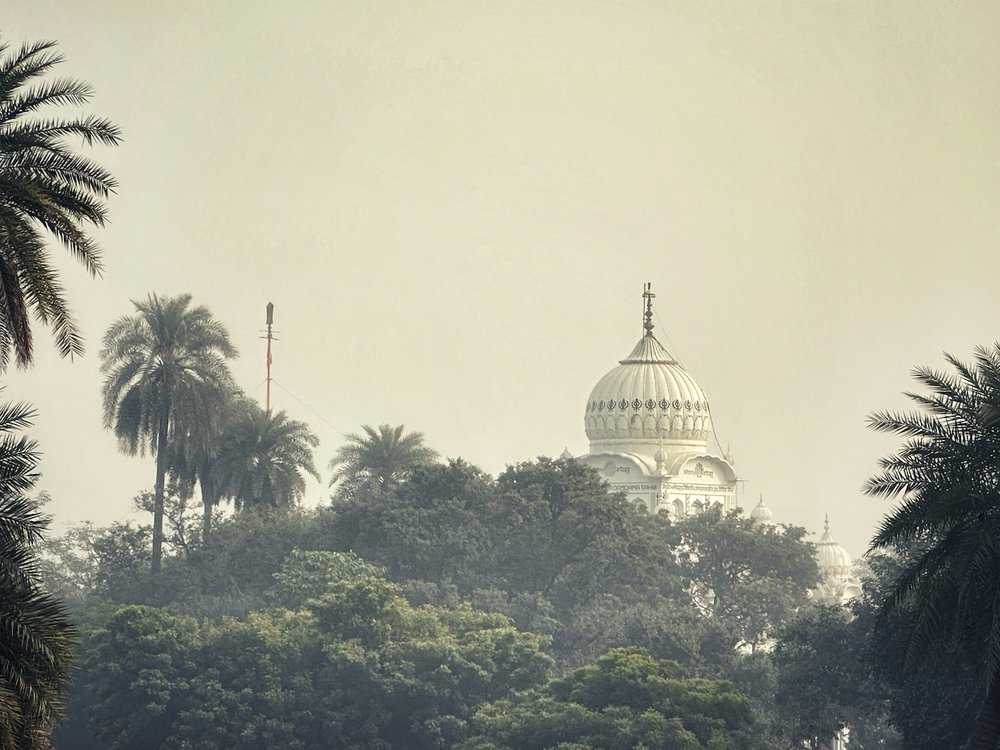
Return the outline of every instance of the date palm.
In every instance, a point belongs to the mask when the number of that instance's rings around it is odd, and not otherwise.
[[[893,611],[907,609],[911,619],[906,653],[911,661],[924,652],[963,645],[972,647],[983,655],[985,698],[968,746],[977,750],[994,750],[1000,742],[1000,513],[1000,425],[994,416],[1000,404],[1000,345],[977,349],[972,365],[945,355],[955,374],[920,368],[913,375],[930,393],[906,395],[922,409],[919,413],[876,413],[868,420],[873,430],[898,434],[906,439],[899,452],[880,461],[880,472],[865,485],[868,495],[902,499],[898,507],[885,518],[873,540],[871,550],[891,550],[900,553],[902,569],[883,608],[883,618]]]
[[[270,415],[253,401],[245,400],[233,419],[219,435],[212,473],[213,483],[221,496],[232,497],[238,510],[281,509],[293,507],[305,494],[305,473],[319,479],[313,460],[313,450],[320,442],[304,423],[289,419],[283,411]]]
[[[184,452],[192,437],[211,431],[204,421],[219,413],[216,404],[234,390],[226,359],[238,356],[226,330],[204,306],[191,306],[191,296],[161,297],[152,293],[144,302],[132,301],[137,313],[119,319],[106,331],[101,354],[104,380],[103,397],[105,427],[114,431],[122,451],[130,455],[151,453],[156,456],[153,538],[151,570],[158,573],[162,557],[164,485],[172,456]]]
[[[211,533],[214,509],[222,503],[224,490],[220,483],[219,470],[215,467],[219,457],[220,439],[237,421],[246,408],[246,396],[238,390],[228,393],[219,393],[219,397],[209,404],[210,411],[204,414],[205,418],[189,426],[184,444],[171,444],[171,452],[167,461],[169,474],[177,482],[182,495],[191,496],[197,485],[202,505],[202,540],[207,542]]]
[[[437,452],[423,445],[422,432],[405,433],[405,425],[394,426],[383,424],[376,429],[368,425],[362,425],[363,436],[353,433],[345,435],[346,442],[338,450],[328,465],[333,474],[330,485],[340,483],[337,496],[346,497],[362,489],[381,496],[405,479],[416,467],[433,462],[438,456]]]
[[[0,404],[0,750],[41,750],[49,748],[48,731],[60,713],[67,680],[75,632],[61,603],[43,589],[39,581],[38,560],[35,548],[49,522],[39,511],[37,504],[25,495],[36,482],[37,448],[35,442],[14,433],[30,425],[32,411],[24,404]]]
[[[6,368],[12,354],[20,367],[32,361],[31,317],[52,328],[57,348],[63,357],[83,353],[82,339],[49,256],[47,240],[56,239],[93,275],[101,273],[101,251],[87,230],[106,223],[106,199],[116,186],[114,178],[94,161],[76,154],[67,141],[77,138],[88,144],[116,145],[120,139],[119,129],[106,119],[91,116],[60,118],[51,115],[53,108],[82,106],[91,98],[90,86],[68,78],[45,78],[62,60],[53,42],[26,43],[14,51],[0,39],[0,371]]]

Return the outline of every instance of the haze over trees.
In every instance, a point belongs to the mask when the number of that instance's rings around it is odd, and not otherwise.
[[[907,496],[875,541],[890,555],[872,556],[863,598],[848,610],[817,606],[808,594],[819,580],[813,548],[800,528],[762,524],[714,509],[679,521],[635,508],[580,462],[545,458],[518,463],[494,477],[458,458],[439,464],[419,433],[387,425],[351,437],[339,456],[340,485],[326,508],[299,507],[316,440],[306,425],[259,408],[229,381],[211,397],[190,395],[213,419],[166,431],[161,505],[151,492],[140,503],[154,514],[154,526],[79,527],[48,544],[47,587],[65,594],[83,624],[85,659],[73,688],[69,716],[59,730],[80,748],[184,745],[225,748],[326,747],[333,736],[345,747],[474,749],[652,747],[817,748],[846,726],[856,747],[909,748],[962,746],[983,722],[988,671],[977,669],[977,654],[990,643],[988,601],[974,599],[972,587],[989,597],[990,536],[978,533],[991,503],[998,352],[984,351],[956,377],[922,373],[934,394],[916,398],[934,417],[875,415],[875,425],[912,436],[900,456],[887,459],[869,491]],[[148,585],[156,515],[160,514],[162,563],[155,588]],[[234,502],[208,534],[203,515],[225,498]],[[914,648],[947,646],[948,660],[913,659]],[[193,503],[192,491],[209,477],[213,500]],[[948,539],[960,539],[958,553],[982,543],[971,558],[949,557]],[[928,618],[945,605],[957,607],[958,620]],[[945,592],[960,571],[978,575]],[[943,599],[919,600],[923,587]],[[139,372],[149,358],[137,358],[130,372]],[[928,560],[943,577],[933,584]],[[184,297],[163,301],[188,309]],[[152,351],[146,342],[123,351]],[[236,646],[258,655],[244,660]],[[270,684],[266,695],[249,687]]]
[[[872,425],[910,438],[868,486],[872,494],[905,497],[876,538],[862,597],[848,609],[817,606],[808,594],[819,580],[814,551],[802,528],[769,525],[713,510],[680,520],[646,513],[611,492],[595,472],[570,458],[517,462],[495,478],[458,458],[440,464],[418,434],[387,425],[352,436],[335,465],[341,482],[327,508],[299,508],[303,478],[311,473],[315,439],[304,424],[266,413],[231,386],[211,441],[198,444],[196,428],[168,434],[163,495],[162,568],[154,588],[147,585],[154,530],[140,526],[82,527],[51,543],[47,586],[68,596],[84,625],[85,654],[61,730],[80,748],[184,745],[212,748],[314,747],[403,748],[455,747],[470,750],[638,747],[818,748],[846,727],[858,748],[989,747],[991,667],[979,657],[992,644],[992,514],[1000,352],[982,349],[971,367],[950,359],[959,376],[919,372],[932,395],[912,397],[932,415],[875,415]],[[216,500],[233,499],[233,510],[202,534],[205,505],[188,501],[199,477],[212,477]],[[362,449],[384,443],[413,450],[384,451],[366,463]],[[207,458],[192,472],[184,456]],[[249,686],[270,684],[264,695]]]
[[[664,516],[645,514],[609,490],[594,472],[572,460],[542,459],[513,466],[496,478],[461,460],[417,466],[389,489],[362,483],[352,495],[315,511],[286,506],[244,505],[218,520],[210,539],[198,538],[198,504],[186,504],[179,486],[167,487],[164,564],[155,589],[146,585],[150,534],[135,527],[92,529],[52,548],[67,563],[51,567],[54,590],[79,590],[77,571],[88,570],[89,590],[73,599],[85,627],[85,658],[75,684],[69,716],[56,739],[72,736],[75,748],[184,745],[208,748],[329,747],[388,748],[624,747],[757,748],[793,745],[803,737],[789,735],[776,720],[776,669],[766,652],[748,653],[744,616],[735,609],[704,607],[712,585],[710,557],[720,569],[746,549],[751,559],[720,598],[729,599],[738,584],[767,591],[794,582],[789,593],[803,611],[812,608],[805,593],[816,578],[816,565],[799,529],[776,530],[712,513],[673,526]],[[781,607],[762,610],[763,630],[779,638],[789,615]],[[700,548],[704,570],[677,553]],[[806,656],[782,669],[805,672]],[[842,715],[828,710],[826,720],[836,723]]]
[[[80,662],[56,743],[88,748],[458,748],[462,750],[818,747],[846,726],[858,748],[906,747],[995,749],[1000,741],[1000,553],[997,509],[1000,505],[1000,348],[979,349],[971,366],[948,357],[956,374],[916,371],[928,395],[911,395],[922,414],[875,414],[871,426],[907,439],[866,487],[872,495],[903,498],[875,536],[864,597],[850,609],[817,607],[808,597],[818,572],[804,529],[763,525],[712,510],[677,522],[638,511],[576,461],[541,458],[514,464],[496,478],[458,458],[441,464],[420,433],[386,423],[348,435],[330,463],[336,493],[329,508],[301,509],[318,442],[307,424],[266,412],[239,391],[226,364],[237,353],[224,326],[189,296],[149,296],[108,329],[101,354],[105,421],[127,453],[152,453],[157,461],[153,490],[138,497],[153,524],[83,525],[43,541],[47,521],[31,491],[37,475],[37,445],[17,433],[31,425],[27,405],[0,405],[0,749],[43,750],[63,707],[76,631],[58,595],[69,603],[80,630]],[[60,243],[94,276],[102,270],[101,253],[89,230],[103,225],[115,178],[70,143],[117,145],[120,131],[103,117],[52,115],[53,108],[86,105],[92,92],[85,83],[50,76],[62,60],[51,41],[12,47],[0,41],[0,370],[32,363],[34,321],[50,327],[62,356],[81,354],[84,344],[48,252]],[[213,513],[227,499],[234,509],[213,524]]]
[[[818,748],[847,726],[852,747],[919,750],[953,747],[997,750],[1000,729],[1000,347],[978,349],[972,365],[947,357],[954,373],[917,370],[919,414],[877,413],[870,426],[906,441],[866,486],[870,495],[901,500],[874,538],[862,597],[848,608],[819,606],[809,597],[819,575],[805,529],[764,525],[713,510],[680,520],[638,511],[583,464],[544,457],[514,463],[495,477],[459,458],[441,462],[420,433],[386,423],[350,434],[330,462],[335,496],[321,508],[302,508],[318,442],[307,424],[264,409],[240,391],[227,366],[236,353],[224,325],[188,296],[150,295],[108,329],[102,352],[104,419],[126,453],[153,453],[157,463],[152,489],[136,498],[153,523],[83,524],[47,540],[42,498],[30,498],[38,473],[38,446],[20,433],[32,425],[27,404],[0,404],[0,750],[47,750],[56,721],[55,746],[91,750],[145,748],[219,750],[340,747],[361,750],[597,750]],[[90,232],[103,225],[115,178],[72,144],[115,146],[121,134],[106,118],[52,114],[89,103],[89,85],[53,75],[61,61],[52,41],[12,46],[0,41],[0,370],[32,364],[35,323],[49,326],[61,356],[79,355],[84,347],[49,251],[60,243],[94,276],[102,271],[101,251]],[[79,667],[68,683],[74,650]]]

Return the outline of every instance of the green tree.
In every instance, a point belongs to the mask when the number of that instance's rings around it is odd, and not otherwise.
[[[849,611],[841,607],[811,606],[802,610],[794,620],[777,634],[773,655],[777,687],[775,699],[779,726],[784,737],[819,749],[844,727],[850,727],[851,746],[889,748],[898,746],[898,739],[887,725],[889,711],[886,686],[875,677],[871,664],[869,621],[855,619]]]
[[[332,542],[386,568],[390,578],[407,584],[408,595],[415,595],[418,581],[425,601],[444,604],[453,593],[469,598],[476,606],[508,615],[522,628],[555,636],[554,649],[563,663],[579,664],[622,642],[622,611],[641,597],[682,593],[671,546],[671,526],[665,517],[639,513],[620,496],[611,494],[597,473],[576,461],[542,459],[510,467],[495,482],[480,470],[461,461],[415,469],[409,477],[375,503],[363,492],[333,506]]]
[[[447,465],[433,464],[414,468],[408,479],[374,504],[366,493],[359,493],[332,508],[335,521],[334,538],[364,557],[385,567],[391,579],[400,581],[414,579],[432,582],[459,581],[467,594],[475,585],[487,585],[481,574],[489,536],[486,514],[495,489],[493,479],[480,469],[460,460],[452,460]]]
[[[608,493],[607,486],[595,471],[574,460],[540,458],[534,462],[524,462],[508,468],[497,478],[497,496],[489,508],[487,523],[493,534],[488,564],[495,570],[502,589],[541,593],[563,613],[588,603],[603,593],[622,594],[633,590],[660,591],[676,585],[676,567],[669,544],[672,538],[669,522],[663,516],[638,513],[621,495]]]
[[[242,392],[235,390],[209,402],[206,406],[212,410],[205,418],[190,426],[184,444],[171,446],[172,452],[168,459],[168,465],[171,476],[176,482],[180,494],[185,497],[192,497],[197,486],[202,504],[201,525],[201,538],[204,543],[211,535],[214,511],[224,498],[224,489],[216,466],[219,456],[220,440],[249,408],[249,400]]]
[[[271,415],[254,402],[246,400],[218,436],[215,459],[211,468],[212,480],[220,495],[233,498],[238,510],[287,509],[294,506],[305,494],[305,473],[320,479],[313,462],[313,449],[320,443],[305,423],[289,419],[283,411]]]
[[[270,598],[282,606],[291,609],[305,607],[309,600],[318,598],[327,592],[332,585],[366,576],[374,577],[379,575],[379,570],[356,555],[348,553],[294,549],[274,576],[276,586],[269,592]]]
[[[690,577],[692,597],[704,610],[733,626],[739,645],[755,649],[776,629],[789,622],[796,609],[807,602],[808,591],[818,582],[819,576],[813,546],[803,541],[805,530],[798,527],[761,525],[737,514],[724,515],[716,508],[685,519],[678,524],[680,536],[679,554],[684,572]]]
[[[864,643],[872,678],[883,684],[882,697],[889,699],[891,724],[899,730],[902,746],[910,750],[937,750],[944,747],[962,748],[967,742],[982,704],[985,691],[982,654],[973,642],[952,644],[947,647],[931,649],[919,658],[907,657],[913,624],[914,604],[908,601],[888,611],[883,607],[903,570],[923,553],[923,544],[916,544],[911,550],[885,554],[868,554],[867,559],[869,571],[863,578],[863,597],[852,605],[855,615],[852,628],[859,642]]]
[[[53,108],[84,105],[92,95],[90,85],[67,78],[44,79],[62,60],[53,42],[29,43],[14,50],[0,40],[0,370],[7,368],[12,352],[19,367],[32,361],[31,317],[52,328],[58,350],[63,357],[83,352],[83,342],[46,249],[46,237],[53,236],[95,276],[102,269],[100,249],[87,229],[104,225],[106,218],[105,200],[117,185],[111,175],[92,160],[76,154],[66,141],[77,137],[87,144],[116,145],[121,137],[118,128],[106,119],[91,116],[62,118],[51,116]]]
[[[380,498],[407,477],[416,467],[432,463],[438,456],[437,452],[423,445],[423,434],[419,432],[405,433],[405,425],[394,426],[383,424],[376,429],[368,425],[362,425],[363,436],[353,433],[345,435],[346,443],[339,448],[330,462],[329,468],[333,473],[330,485],[339,484],[336,498],[349,497],[363,488]]]
[[[764,747],[756,738],[748,703],[725,682],[682,677],[673,663],[655,659],[642,649],[616,649],[543,688],[483,706],[474,717],[474,735],[459,747],[463,750],[589,750],[633,750],[637,748],[675,748],[679,750],[699,750],[703,748],[728,748],[743,750]]]
[[[872,542],[872,550],[920,551],[902,557],[904,564],[882,607],[883,619],[892,611],[908,604],[911,615],[904,653],[905,662],[915,663],[923,652],[945,649],[960,651],[967,646],[980,654],[984,698],[967,747],[993,750],[1000,741],[1000,576],[1000,544],[1000,424],[992,416],[1000,402],[1000,344],[989,348],[977,348],[972,365],[945,355],[955,374],[919,368],[912,374],[929,394],[906,394],[922,410],[918,413],[875,412],[868,421],[872,429],[905,437],[901,451],[880,461],[880,472],[865,485],[868,495],[901,499],[899,506],[886,516]]]
[[[469,718],[478,706],[539,685],[547,678],[552,661],[541,649],[542,638],[515,630],[505,618],[461,607],[451,610],[410,606],[394,586],[361,561],[348,555],[297,553],[283,566],[273,598],[296,609],[260,611],[212,622],[149,607],[122,606],[89,636],[76,684],[76,715],[89,717],[89,727],[76,723],[72,747],[226,750],[259,750],[275,747],[315,750],[332,747],[378,750],[426,750],[453,746],[467,735]]]
[[[42,588],[37,547],[48,522],[36,503],[25,494],[35,485],[38,455],[36,442],[14,433],[31,425],[32,410],[24,404],[5,404],[0,407],[0,747],[4,750],[41,750],[49,748],[48,731],[60,712],[70,664],[75,633],[63,605]]]
[[[183,452],[192,436],[210,430],[203,422],[218,413],[217,403],[234,391],[226,359],[238,356],[226,330],[204,306],[191,307],[191,296],[161,297],[152,293],[145,302],[132,301],[137,313],[119,319],[106,331],[102,353],[104,419],[105,427],[114,431],[122,450],[130,455],[152,453],[156,456],[156,467],[152,558],[151,567],[154,574],[159,572],[162,558],[164,489],[172,453]]]

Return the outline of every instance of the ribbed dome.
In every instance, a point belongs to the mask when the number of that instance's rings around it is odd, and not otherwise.
[[[821,576],[826,580],[836,579],[841,580],[846,580],[850,578],[852,573],[852,561],[848,552],[834,540],[829,527],[828,517],[825,522],[824,534],[816,545],[816,552],[817,562]]]
[[[628,356],[615,368],[602,377],[592,391],[586,407],[585,420],[587,437],[592,441],[631,440],[696,443],[705,444],[712,432],[708,401],[704,392],[694,379],[673,359],[648,328],[646,333]]]
[[[751,520],[760,523],[765,523],[770,522],[773,516],[773,511],[765,505],[761,495],[758,505],[751,511],[750,516]]]

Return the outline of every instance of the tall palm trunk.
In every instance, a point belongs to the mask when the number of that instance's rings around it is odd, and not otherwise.
[[[972,736],[966,750],[995,750],[1000,742],[1000,678],[994,676],[983,706],[978,714]]]
[[[154,499],[151,573],[156,576],[160,571],[162,558],[163,529],[165,483],[168,458],[167,446],[169,422],[169,405],[164,405],[161,413],[157,443],[157,462]]]

